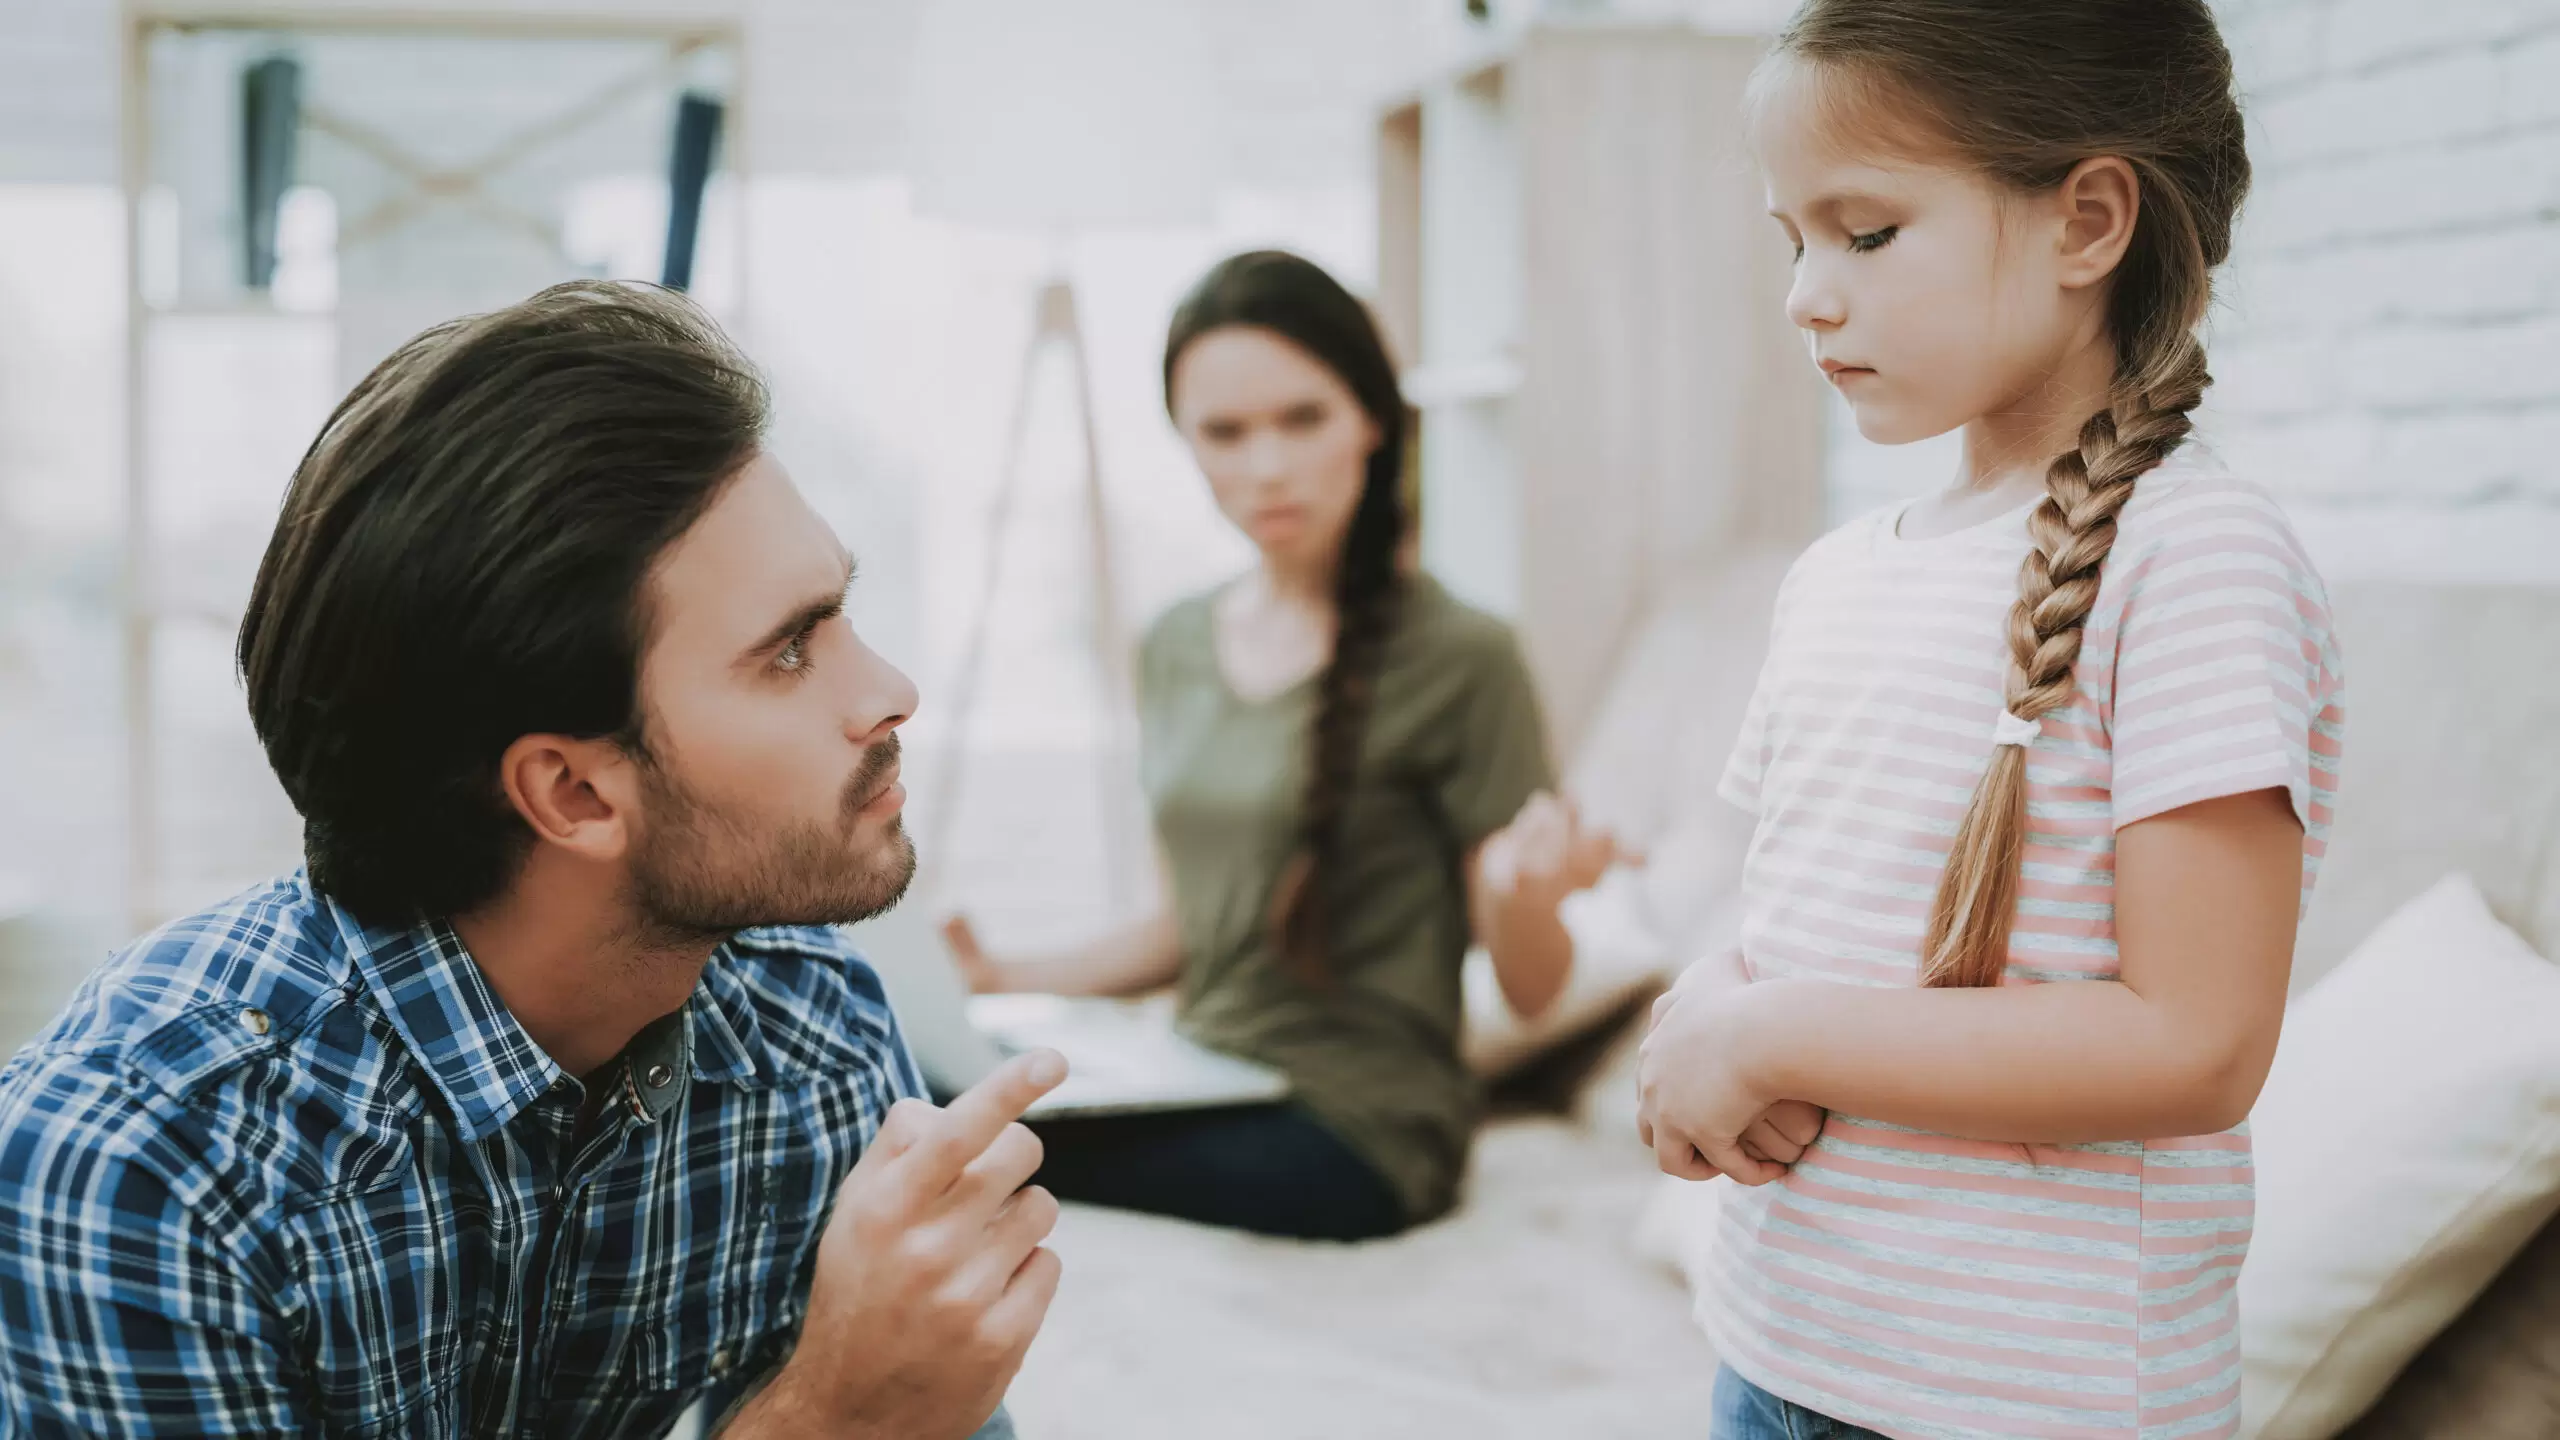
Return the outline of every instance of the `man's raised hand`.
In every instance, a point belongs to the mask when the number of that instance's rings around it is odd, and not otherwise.
[[[1017,1056],[944,1108],[919,1100],[898,1101],[842,1186],[818,1252],[806,1321],[795,1353],[763,1394],[724,1433],[739,1440],[820,1435],[908,1440],[965,1440],[997,1409],[1047,1311],[1059,1280],[1059,1261],[1043,1244],[1056,1222],[1059,1204],[1046,1190],[1025,1185],[1042,1161],[1041,1142],[1018,1121],[1025,1110],[1065,1078],[1066,1062],[1052,1051]]]

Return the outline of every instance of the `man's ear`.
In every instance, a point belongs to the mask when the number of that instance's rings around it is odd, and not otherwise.
[[[2121,157],[2108,155],[2079,162],[2053,193],[2061,225],[2058,255],[2060,278],[2065,287],[2080,288],[2099,283],[2112,274],[2121,262],[2135,233],[2141,201],[2139,180],[2131,165]]]
[[[577,739],[553,733],[521,736],[503,754],[498,775],[509,802],[534,833],[537,842],[559,846],[583,859],[610,864],[621,860],[630,848],[639,790],[636,764],[616,743],[600,739]]]

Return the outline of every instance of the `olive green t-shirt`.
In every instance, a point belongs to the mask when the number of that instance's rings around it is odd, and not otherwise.
[[[1274,890],[1295,850],[1318,685],[1311,679],[1266,700],[1247,700],[1233,691],[1216,661],[1210,595],[1182,602],[1155,624],[1140,650],[1141,772],[1167,862],[1182,947],[1181,1028],[1200,1043],[1271,1065],[1290,1076],[1296,1099],[1390,1180],[1414,1222],[1436,1217],[1453,1203],[1478,1111],[1477,1087],[1460,1059],[1461,967],[1471,940],[1463,858],[1552,779],[1542,717],[1514,636],[1502,622],[1459,603],[1429,577],[1412,578],[1384,655],[1326,895],[1329,989],[1312,988],[1283,966],[1269,934]]]

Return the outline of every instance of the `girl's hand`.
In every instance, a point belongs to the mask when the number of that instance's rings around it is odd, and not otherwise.
[[[1819,1136],[1828,1115],[1825,1109],[1800,1100],[1787,1099],[1774,1102],[1741,1135],[1741,1148],[1751,1157],[1782,1166],[1792,1166]],[[1751,982],[1740,948],[1732,947],[1701,959],[1684,970],[1672,986],[1653,1006],[1648,1029],[1658,1028],[1675,1007],[1690,997],[1704,997],[1710,1005]],[[1658,1149],[1649,1107],[1639,1114],[1639,1138],[1646,1147]],[[1705,1167],[1710,1174],[1717,1173],[1700,1156],[1690,1168]]]
[[[1737,1039],[1750,987],[1701,986],[1673,992],[1642,1045],[1639,1075],[1640,1129],[1648,1135],[1664,1172],[1698,1180],[1721,1173],[1744,1185],[1759,1185],[1779,1177],[1819,1130],[1819,1123],[1807,1125],[1809,1106],[1773,1114],[1783,1097],[1761,1094],[1739,1064]],[[1784,1162],[1771,1158],[1771,1153],[1788,1155]]]
[[[1819,1136],[1827,1118],[1827,1111],[1808,1102],[1790,1099],[1775,1102],[1742,1135],[1742,1148],[1754,1157],[1784,1166],[1792,1166]]]
[[[1766,1109],[1741,1138],[1741,1147],[1747,1155],[1784,1167],[1792,1167],[1818,1138],[1828,1116],[1825,1110],[1802,1100],[1782,1100]],[[1681,1168],[1675,1169],[1667,1160],[1662,1163],[1666,1172],[1693,1179],[1713,1178],[1718,1172],[1691,1144],[1685,1156],[1677,1156]],[[1657,1150],[1658,1162],[1663,1158],[1649,1114],[1640,1112],[1638,1120],[1639,1140],[1647,1148]]]
[[[1684,996],[1700,993],[1722,995],[1751,982],[1742,951],[1737,945],[1698,960],[1682,971],[1668,990],[1655,1001],[1649,1018],[1648,1031],[1655,1027]]]
[[[942,933],[955,965],[968,989],[974,994],[1001,993],[1009,989],[1004,966],[990,957],[979,942],[970,921],[963,915],[953,915],[943,923]]]

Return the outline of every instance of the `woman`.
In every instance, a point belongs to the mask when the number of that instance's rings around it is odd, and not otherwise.
[[[1288,1236],[1350,1240],[1390,1234],[1441,1215],[1454,1201],[1477,1111],[1475,1088],[1459,1057],[1460,967],[1472,939],[1488,946],[1509,1004],[1533,1016],[1562,990],[1573,955],[1556,906],[1609,867],[1616,849],[1553,797],[1543,721],[1511,631],[1399,564],[1408,527],[1401,480],[1406,411],[1383,343],[1363,306],[1319,267],[1289,254],[1235,256],[1208,273],[1176,312],[1163,361],[1167,406],[1225,512],[1260,552],[1251,572],[1164,615],[1140,648],[1141,765],[1166,875],[1164,910],[1066,955],[1027,960],[988,956],[962,918],[946,927],[955,958],[975,990],[1119,995],[1179,982],[1181,1028],[1198,1042],[1282,1069],[1294,1087],[1289,1104],[1045,1124],[1042,1183],[1059,1196]]]

